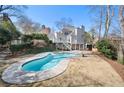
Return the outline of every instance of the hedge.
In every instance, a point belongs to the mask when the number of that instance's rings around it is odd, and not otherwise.
[[[27,49],[31,47],[32,45],[32,43],[27,43],[25,44],[13,45],[10,46],[10,49],[12,53],[19,52],[17,51],[22,51],[23,49]]]

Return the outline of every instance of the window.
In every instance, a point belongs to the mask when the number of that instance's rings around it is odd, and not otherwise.
[[[70,33],[66,32],[65,31],[64,35],[68,35]]]
[[[61,42],[61,37],[60,40]]]

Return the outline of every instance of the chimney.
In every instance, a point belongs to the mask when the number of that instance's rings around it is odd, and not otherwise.
[[[45,25],[42,25],[42,29],[45,29],[46,28]]]

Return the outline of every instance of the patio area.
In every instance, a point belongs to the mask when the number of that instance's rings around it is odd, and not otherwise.
[[[65,72],[60,75],[57,76],[53,78],[47,80],[34,83],[28,84],[19,85],[15,85],[4,83],[1,79],[0,81],[0,85],[1,87],[6,86],[11,86],[9,87],[15,86],[16,88],[16,86],[37,87],[61,87],[72,86],[76,87],[85,86],[118,86],[124,86],[124,82],[123,80],[117,72],[112,67],[109,63],[97,55],[90,53],[88,53],[84,56],[86,57],[82,57],[70,59],[69,65],[68,66]],[[2,73],[4,69],[8,67],[12,62],[9,63],[9,61],[5,63],[0,63],[0,74]],[[18,58],[18,60],[19,60],[25,57],[20,57],[22,58]],[[30,55],[26,57],[33,56],[34,55]],[[17,58],[16,59],[12,59],[12,60],[16,60]]]

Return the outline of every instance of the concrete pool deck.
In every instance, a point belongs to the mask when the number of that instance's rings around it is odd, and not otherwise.
[[[26,84],[19,85],[13,84],[7,84],[1,81],[0,82],[0,86],[21,86],[34,87],[38,86],[37,87],[43,86],[48,87],[54,87],[73,86],[105,86],[116,86],[116,87],[120,86],[124,86],[124,82],[117,72],[112,68],[110,64],[100,57],[96,55],[92,54],[89,52],[85,52],[83,53],[87,53],[85,57],[74,58],[70,60],[67,68],[65,72],[53,78],[47,80],[35,82],[36,83]],[[4,71],[5,68],[9,66],[10,65],[6,63],[6,64],[1,65],[3,69],[2,71]]]

